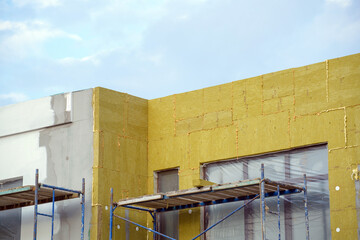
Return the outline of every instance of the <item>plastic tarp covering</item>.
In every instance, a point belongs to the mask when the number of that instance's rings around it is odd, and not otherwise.
[[[328,154],[327,145],[315,146],[259,156],[216,162],[203,165],[205,179],[215,183],[227,183],[247,179],[260,178],[260,174],[261,164],[264,163],[265,169],[265,177],[271,180],[303,186],[304,182],[303,174],[307,175],[308,185],[308,204],[310,228],[310,238],[315,239],[331,239],[330,222],[328,175]],[[259,198],[235,214],[225,221],[206,233],[205,239],[210,240],[222,240],[243,239],[250,240],[261,239],[261,224],[260,201]],[[281,228],[281,239],[305,239],[306,232],[305,227],[304,193],[296,193],[298,194],[285,195],[281,196],[280,204]],[[270,197],[266,199],[266,235],[266,239],[278,239],[279,232],[278,228],[277,197]],[[244,202],[236,202],[211,206],[206,207],[204,211],[204,224],[205,228],[210,226],[239,206]]]
[[[170,212],[165,212],[157,214],[158,218],[159,231],[164,234],[173,238],[178,239],[178,234],[179,216],[178,211],[172,211]],[[158,173],[158,192],[162,192],[175,191],[179,190],[179,183],[178,170],[175,169],[159,172]],[[156,236],[161,240],[167,240],[167,238],[160,236]]]

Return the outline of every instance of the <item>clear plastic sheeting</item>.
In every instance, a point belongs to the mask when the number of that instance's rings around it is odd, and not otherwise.
[[[263,163],[265,167],[265,178],[275,181],[302,186],[304,185],[304,179],[303,174],[307,174],[309,220],[310,230],[310,237],[313,239],[331,239],[329,201],[328,172],[328,154],[327,145],[320,145],[259,156],[216,162],[203,165],[204,175],[206,180],[216,183],[225,183],[248,179],[259,178],[260,174],[261,164]],[[225,221],[206,233],[205,239],[210,240],[221,240],[244,239],[248,240],[261,239],[261,223],[260,200],[256,200],[243,210],[238,212]],[[305,226],[304,193],[293,194],[281,196],[280,204],[281,228],[281,239],[305,239],[306,230]],[[266,198],[266,239],[278,239],[279,232],[278,228],[277,197]],[[204,211],[204,224],[205,228],[210,226],[229,213],[244,202],[236,202],[211,206],[206,207]]]
[[[164,234],[173,238],[178,239],[178,234],[179,216],[178,211],[172,211],[170,212],[164,212],[158,214],[158,219],[159,231]],[[179,184],[178,169],[171,169],[173,170],[162,171],[157,173],[158,177],[157,188],[158,192],[162,192],[175,191],[179,190]],[[167,240],[167,238],[161,236],[157,236],[159,240]]]

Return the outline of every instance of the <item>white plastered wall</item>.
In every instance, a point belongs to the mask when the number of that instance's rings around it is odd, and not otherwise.
[[[0,107],[0,180],[23,176],[23,185],[34,185],[35,169],[39,168],[39,182],[77,190],[81,190],[82,177],[86,179],[85,239],[89,239],[89,232],[91,213],[92,170],[93,158],[93,128],[92,89],[57,95],[8,106]],[[81,221],[81,208],[80,199],[67,200],[56,203],[55,212],[54,239],[61,240],[70,239],[80,239]],[[33,231],[33,218],[34,206],[22,208],[21,231],[21,239],[32,239]],[[51,231],[51,219],[39,215],[38,220],[38,239],[50,239]],[[51,204],[44,204],[39,206],[39,212],[51,214]]]

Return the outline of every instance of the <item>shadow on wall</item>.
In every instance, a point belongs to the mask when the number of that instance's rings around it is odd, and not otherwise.
[[[3,211],[0,212],[0,240],[20,240],[21,230],[21,208],[17,208],[19,209],[15,209]],[[17,187],[22,186],[23,182],[22,176],[18,178],[16,178],[4,180],[0,181],[0,190]]]

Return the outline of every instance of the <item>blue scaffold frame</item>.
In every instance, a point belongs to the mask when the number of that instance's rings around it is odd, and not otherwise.
[[[85,178],[82,178],[82,190],[80,191],[65,188],[39,183],[39,171],[40,170],[36,169],[35,176],[35,185],[34,208],[34,217],[33,236],[33,240],[37,240],[37,222],[38,216],[43,216],[51,218],[51,240],[53,240],[54,234],[54,228],[55,206],[55,194],[56,190],[64,191],[72,193],[77,194],[82,197],[81,198],[81,240],[85,239],[84,238],[84,229],[85,207]],[[38,210],[39,200],[39,191],[41,187],[52,189],[52,207],[51,214],[40,213]]]
[[[164,237],[167,239],[176,240],[176,239],[158,232],[156,228],[156,214],[162,212],[205,206],[226,203],[231,202],[249,200],[237,208],[200,233],[190,240],[195,240],[240,210],[244,208],[260,197],[261,229],[262,235],[261,239],[266,240],[266,209],[265,198],[277,196],[278,233],[278,239],[281,240],[280,209],[280,195],[304,192],[304,205],[305,217],[306,239],[310,240],[309,229],[308,202],[307,193],[307,183],[306,174],[303,175],[304,179],[304,185],[302,190],[296,189],[281,191],[278,184],[277,187],[277,191],[266,193],[265,188],[265,179],[264,164],[261,164],[261,180],[259,184],[259,194],[254,194],[243,197],[238,197],[234,198],[203,202],[192,204],[181,205],[172,207],[164,208],[151,209],[128,205],[123,205],[119,206],[113,202],[113,188],[110,189],[110,212],[109,235],[109,240],[113,240],[113,218],[115,217],[147,230],[153,233],[153,240],[155,240],[157,235]],[[113,212],[119,207],[121,207],[148,212],[153,219],[153,229],[149,228],[117,215]]]

